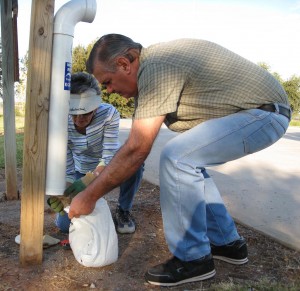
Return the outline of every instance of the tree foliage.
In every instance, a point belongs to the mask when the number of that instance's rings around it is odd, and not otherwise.
[[[72,73],[81,72],[86,71],[86,65],[87,55],[86,50],[83,46],[79,45],[73,49],[72,56]]]
[[[276,72],[271,72],[270,67],[269,65],[263,62],[258,63],[258,65],[269,72],[278,80],[285,90],[288,96],[289,101],[294,115],[298,114],[300,111],[300,77],[295,75],[291,76],[288,80],[283,80],[281,76]]]
[[[85,48],[84,46],[80,45],[77,46],[73,48],[72,55],[72,73],[82,72],[86,72],[86,62],[93,46],[97,39],[93,41]]]
[[[288,96],[291,107],[294,114],[295,114],[299,113],[300,109],[300,77],[294,75],[286,81],[285,80],[282,84]]]
[[[264,62],[258,62],[257,65],[269,72],[270,72],[270,65]]]
[[[108,103],[114,106],[119,112],[121,116],[121,118],[131,118],[134,110],[134,98],[131,98],[127,99],[123,97],[116,93],[109,94],[106,90],[106,89],[101,88],[102,94],[102,98],[103,102]]]

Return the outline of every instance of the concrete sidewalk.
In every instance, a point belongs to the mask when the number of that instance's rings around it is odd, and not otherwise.
[[[209,173],[213,178],[219,189],[229,211],[235,220],[245,225],[253,228],[275,239],[281,243],[296,250],[300,251],[300,133],[300,127],[289,127],[284,137],[272,146],[264,150],[254,154],[226,164],[207,169]],[[158,166],[160,153],[162,148],[166,142],[178,134],[168,130],[166,127],[162,127],[150,154],[147,159],[145,166],[144,179],[156,185],[159,185],[159,171]],[[121,120],[120,129],[120,139],[122,143],[126,140],[131,127],[131,120]]]

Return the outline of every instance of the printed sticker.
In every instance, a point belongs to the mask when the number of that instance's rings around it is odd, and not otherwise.
[[[71,76],[72,64],[70,62],[66,62],[65,65],[65,69],[64,86],[64,90],[70,90],[71,88]]]

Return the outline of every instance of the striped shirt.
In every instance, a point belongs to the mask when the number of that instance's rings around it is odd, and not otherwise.
[[[86,129],[86,134],[84,135],[79,133],[76,129],[71,116],[69,114],[68,127],[67,165],[66,178],[66,182],[74,182],[75,178],[75,171],[77,171],[84,174],[89,171],[93,171],[97,166],[101,162],[107,165],[111,160],[119,148],[120,147],[119,138],[119,129],[120,115],[116,108],[109,104],[102,103],[97,110],[90,124]]]
[[[187,130],[206,120],[222,117],[245,109],[256,108],[262,105],[275,102],[288,105],[288,99],[284,90],[277,80],[264,69],[219,45],[208,41],[192,39],[181,39],[169,42],[161,43],[142,49],[140,57],[140,65],[138,73],[138,96],[136,100],[134,118],[139,119],[166,115],[165,123],[172,130],[180,132]]]

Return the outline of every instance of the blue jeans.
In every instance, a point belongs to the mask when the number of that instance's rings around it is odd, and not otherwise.
[[[210,243],[217,245],[224,245],[240,238],[233,220],[226,209],[219,192],[211,177],[206,173],[205,168],[225,163],[259,151],[271,145],[281,138],[288,128],[289,120],[285,116],[256,109],[245,110],[222,118],[206,121],[191,129],[175,137],[166,144],[161,154],[160,161],[160,197],[165,236],[169,249],[173,255],[184,261],[189,261],[200,258],[210,253]]]
[[[127,211],[131,210],[134,198],[135,195],[138,190],[142,180],[144,168],[143,164],[134,175],[126,181],[120,185],[120,193],[118,202],[121,209],[125,211]],[[67,233],[69,232],[70,220],[66,214],[62,216],[58,214],[57,213],[55,223],[56,225],[62,232]],[[76,171],[75,179],[79,179],[85,175]]]

